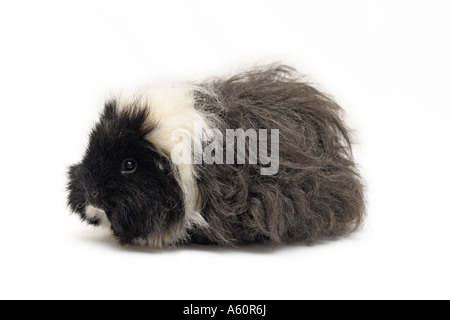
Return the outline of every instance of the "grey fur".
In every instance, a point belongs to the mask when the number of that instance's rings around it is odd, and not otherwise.
[[[196,107],[210,118],[211,122],[225,134],[225,128],[260,129],[280,129],[280,165],[278,175],[262,177],[259,173],[260,165],[198,165],[198,181],[202,202],[202,214],[210,228],[192,230],[192,241],[225,245],[236,245],[260,242],[278,243],[300,241],[311,243],[319,239],[328,239],[343,236],[355,230],[362,222],[365,212],[363,183],[352,157],[350,133],[343,121],[342,110],[331,98],[304,82],[294,69],[283,65],[271,65],[250,70],[227,79],[218,78],[199,85],[201,89],[196,92]]]

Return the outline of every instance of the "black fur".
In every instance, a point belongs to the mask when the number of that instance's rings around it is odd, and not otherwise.
[[[82,161],[69,169],[68,198],[68,204],[73,211],[79,214],[81,218],[91,224],[96,225],[100,221],[92,220],[85,216],[84,209],[88,203],[104,210],[111,224],[112,231],[122,244],[128,244],[140,239],[146,239],[151,233],[175,224],[184,217],[184,211],[180,187],[170,172],[170,166],[165,158],[161,157],[143,137],[151,131],[152,126],[144,125],[148,118],[148,110],[133,108],[126,111],[117,112],[117,107],[115,101],[108,102],[99,122],[91,132],[89,145]],[[137,168],[135,172],[130,174],[122,173],[122,164],[125,159],[134,159],[137,163]]]

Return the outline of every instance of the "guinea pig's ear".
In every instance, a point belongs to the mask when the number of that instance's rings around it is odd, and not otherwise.
[[[118,114],[117,113],[117,101],[115,100],[110,100],[105,103],[105,106],[100,118],[101,121],[112,121],[117,118]]]

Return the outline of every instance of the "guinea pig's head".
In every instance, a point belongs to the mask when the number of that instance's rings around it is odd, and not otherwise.
[[[113,100],[107,103],[99,121],[92,130],[88,146],[81,162],[70,167],[68,174],[69,180],[67,187],[68,193],[68,204],[72,211],[78,214],[81,219],[92,225],[102,225],[110,228],[121,244],[144,244],[151,241],[157,245],[169,242],[171,238],[184,220],[184,210],[181,189],[173,175],[170,161],[158,152],[146,138],[152,131],[156,125],[149,121],[150,115],[148,109],[140,107],[119,108],[117,102]]]

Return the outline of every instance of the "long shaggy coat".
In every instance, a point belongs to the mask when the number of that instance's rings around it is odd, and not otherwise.
[[[99,122],[91,133],[90,144],[82,161],[69,169],[68,200],[70,207],[89,223],[103,225],[111,229],[121,243],[145,244],[158,247],[190,242],[209,244],[234,245],[257,243],[313,242],[319,239],[329,239],[343,236],[356,229],[362,221],[365,212],[363,184],[352,156],[350,133],[343,121],[342,110],[336,102],[304,81],[293,68],[281,64],[255,68],[230,77],[210,79],[202,83],[192,84],[162,92],[158,90],[129,98],[108,101]],[[249,160],[242,164],[173,163],[171,152],[180,141],[173,139],[173,132],[182,129],[189,133],[189,138],[183,141],[187,152],[194,143],[207,144],[194,130],[194,124],[200,124],[203,132],[209,129],[219,129],[226,137],[226,129],[279,129],[279,171],[273,175],[260,175],[262,163],[251,164]]]

